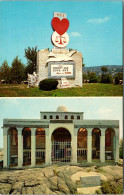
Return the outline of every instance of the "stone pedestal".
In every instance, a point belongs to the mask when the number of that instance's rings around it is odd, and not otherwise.
[[[42,80],[49,78],[54,78],[58,80],[60,84],[61,77],[62,78],[66,78],[69,83],[69,87],[82,87],[82,54],[80,53],[76,50],[72,50],[70,51],[66,49],[62,49],[54,48],[51,52],[47,49],[42,50],[38,51],[37,56],[37,66],[38,82],[40,82]],[[54,68],[53,70],[53,66],[55,66]],[[56,72],[53,71],[55,70]]]

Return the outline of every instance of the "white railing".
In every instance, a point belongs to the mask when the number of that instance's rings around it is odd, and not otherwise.
[[[77,156],[86,156],[87,154],[87,148],[77,148]],[[91,150],[96,152],[96,148],[91,148],[93,149]]]

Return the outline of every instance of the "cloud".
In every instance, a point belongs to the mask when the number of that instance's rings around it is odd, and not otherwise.
[[[110,20],[110,17],[107,16],[103,18],[93,18],[88,20],[89,23],[99,24],[104,23]]]
[[[78,32],[72,32],[68,34],[72,37],[80,37],[82,35]]]

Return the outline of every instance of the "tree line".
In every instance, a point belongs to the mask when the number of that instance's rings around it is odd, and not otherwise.
[[[27,80],[28,74],[28,73],[31,74],[35,71],[36,73],[37,65],[37,46],[33,48],[28,47],[28,48],[24,50],[24,56],[25,56],[27,60],[27,64],[26,65],[22,63],[20,59],[19,59],[17,55],[12,62],[11,66],[9,66],[7,61],[5,60],[0,67],[0,81],[5,81],[5,83],[20,83],[25,80]],[[114,80],[114,84],[119,84],[120,80],[123,80],[123,73],[118,73],[113,77],[108,71],[107,67],[103,66],[104,67],[101,67],[102,74],[99,76],[97,76],[95,72],[90,72],[89,70],[86,74],[84,71],[83,76],[83,82],[96,83],[113,83],[113,79]],[[85,64],[82,64],[82,66],[85,66]]]
[[[35,48],[31,47],[33,48],[27,47],[29,48],[25,49],[25,53],[24,57],[25,56],[27,60],[27,64],[26,65],[22,63],[20,59],[19,59],[17,55],[12,62],[11,66],[9,66],[7,61],[5,60],[0,67],[0,81],[5,81],[5,83],[10,83],[8,84],[14,83],[18,83],[18,84],[25,80],[27,80],[28,73],[31,74],[35,71],[36,71],[36,65],[37,49],[37,45]]]
[[[101,67],[102,74],[100,75],[96,75],[96,73],[94,72],[87,71],[87,73],[84,72],[83,75],[83,82],[96,83],[109,83],[120,84],[120,81],[124,80],[123,79],[123,73],[117,73],[113,76],[112,74],[108,73],[108,68],[104,66]]]

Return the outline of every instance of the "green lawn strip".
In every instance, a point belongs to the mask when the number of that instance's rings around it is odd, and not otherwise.
[[[74,88],[62,89],[58,89],[50,91],[45,91],[41,90],[37,87],[33,88],[27,88],[27,85],[0,85],[0,97],[63,97],[82,96],[123,96],[123,87],[122,85],[104,84],[96,83],[98,84],[83,84],[83,87],[81,88]]]

